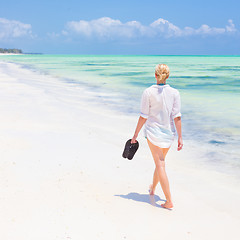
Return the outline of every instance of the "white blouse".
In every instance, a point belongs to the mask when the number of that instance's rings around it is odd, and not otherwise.
[[[173,142],[176,132],[174,124],[174,118],[181,116],[180,110],[181,104],[180,99],[180,95],[178,90],[173,88],[168,84],[164,85],[153,85],[145,90],[142,95],[141,108],[141,116],[147,119],[144,130],[144,134],[147,139],[155,145],[164,148],[169,148]]]

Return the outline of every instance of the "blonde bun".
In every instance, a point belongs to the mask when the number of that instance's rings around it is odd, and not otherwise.
[[[165,82],[166,80],[169,76],[170,72],[169,67],[165,64],[160,64],[156,65],[155,69],[155,73],[157,77],[158,82]]]

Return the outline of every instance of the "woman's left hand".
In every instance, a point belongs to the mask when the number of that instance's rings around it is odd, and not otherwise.
[[[181,137],[179,137],[178,140],[178,146],[177,150],[180,151],[183,147],[183,141]]]

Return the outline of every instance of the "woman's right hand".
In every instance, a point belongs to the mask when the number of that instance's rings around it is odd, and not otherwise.
[[[131,140],[131,144],[138,142],[136,140],[137,136],[136,138],[135,134]]]
[[[177,150],[180,151],[181,150],[183,146],[183,142],[182,137],[179,137],[178,140],[178,146]]]

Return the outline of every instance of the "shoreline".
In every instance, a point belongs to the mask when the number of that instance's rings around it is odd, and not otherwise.
[[[237,149],[237,138],[232,137],[230,142],[222,141],[220,135],[221,131],[212,130],[211,121],[217,121],[209,113],[215,111],[214,108],[206,114],[203,110],[198,114],[199,118],[195,117],[196,126],[193,125],[191,115],[189,120],[188,110],[195,112],[196,107],[202,107],[197,104],[191,106],[191,101],[189,101],[189,94],[183,89],[179,88],[184,96],[182,99],[183,111],[183,123],[184,141],[188,140],[192,148],[188,148],[193,154],[197,152],[199,165],[201,165],[206,168],[211,168],[212,170],[235,176],[239,178],[239,171],[240,167],[239,162],[240,153]],[[68,75],[61,74],[61,70],[56,66],[56,71],[51,72],[51,68],[55,68],[54,64],[50,65],[44,65],[44,58],[38,58],[43,60],[43,66],[34,65],[34,61],[29,63],[27,60],[21,61],[22,58],[9,58],[11,59],[6,59],[6,62],[14,63],[14,59],[18,62],[17,65],[31,71],[50,76],[58,76],[59,80],[65,82],[68,86],[73,85],[78,88],[83,88],[85,92],[89,93],[84,97],[89,99],[92,105],[97,104],[106,107],[106,111],[112,111],[126,115],[137,116],[141,90],[135,91],[135,94],[130,95],[132,98],[128,105],[124,104],[128,96],[123,93],[129,89],[122,90],[121,85],[113,86],[109,80],[103,81],[100,79],[103,79],[101,72],[94,77],[99,77],[100,83],[92,83],[91,76],[88,82],[82,79],[90,77],[83,71],[77,74],[73,72],[73,76],[68,77]],[[237,123],[232,122],[227,124],[230,126],[226,128],[225,120],[226,122],[231,118],[219,115],[218,117],[222,118],[222,123],[219,127],[219,129],[223,128],[221,133],[224,133],[223,138],[229,138],[227,131],[232,131],[231,126],[237,126]],[[203,124],[204,118],[208,118],[208,122],[206,126]],[[203,101],[203,97],[192,101]],[[236,97],[233,102],[239,102]],[[56,60],[62,62],[62,58]],[[35,58],[35,64],[38,57]],[[238,116],[237,112],[234,116]],[[190,123],[190,127],[185,127],[189,125]],[[71,69],[69,73],[71,74]],[[136,100],[131,100],[135,98]]]
[[[91,97],[81,87],[77,89],[50,76],[37,74],[12,63],[0,62],[0,82],[1,116],[0,125],[1,133],[0,138],[1,146],[0,153],[2,157],[1,168],[1,192],[0,206],[2,214],[0,220],[4,230],[0,235],[6,240],[17,239],[46,239],[62,238],[77,239],[81,238],[88,239],[148,239],[151,231],[151,240],[159,239],[159,235],[168,239],[235,239],[238,234],[240,210],[238,203],[240,196],[238,189],[238,181],[225,174],[218,173],[204,168],[200,168],[189,159],[197,157],[186,148],[182,152],[176,153],[176,140],[171,148],[166,161],[175,208],[171,211],[158,207],[163,202],[164,196],[158,186],[155,199],[148,196],[148,187],[151,182],[154,164],[147,146],[146,140],[139,136],[140,148],[131,162],[121,157],[125,141],[132,135],[137,121],[137,117],[129,117],[88,101]]]
[[[11,55],[15,55],[13,56],[18,55],[26,55],[23,53],[0,53],[0,57],[1,56],[7,55],[5,56]]]

